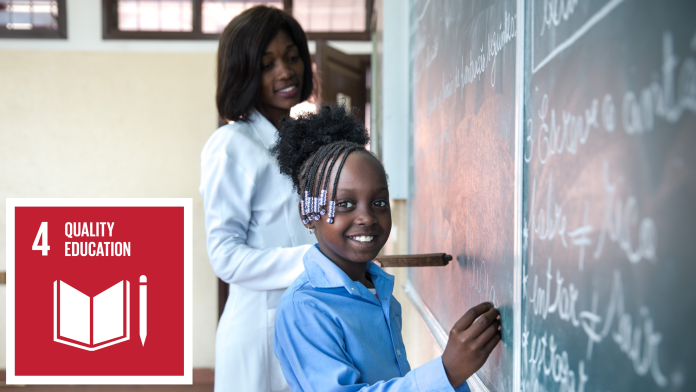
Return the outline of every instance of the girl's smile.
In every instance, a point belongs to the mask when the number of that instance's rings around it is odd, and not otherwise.
[[[365,281],[365,263],[374,259],[387,241],[391,228],[391,216],[386,175],[379,161],[368,152],[360,149],[349,154],[340,173],[336,195],[336,211],[333,225],[326,222],[326,214],[317,221],[310,221],[308,227],[316,229],[316,236],[321,251],[355,281]],[[333,180],[338,169],[336,164],[331,172],[327,195],[333,194]]]

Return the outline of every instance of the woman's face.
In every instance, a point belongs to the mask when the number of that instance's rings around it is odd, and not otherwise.
[[[299,54],[299,50],[286,31],[280,30],[269,44],[264,53],[262,60],[261,95],[263,106],[262,110],[273,117],[279,112],[286,113],[294,106],[300,102],[304,72],[304,64]]]
[[[356,151],[348,155],[340,174],[336,195],[335,219],[333,224],[326,223],[327,215],[323,215],[319,221],[313,221],[309,225],[316,228],[316,236],[322,253],[345,271],[354,263],[364,263],[374,259],[387,241],[392,226],[388,187],[384,170],[378,160],[368,153]],[[327,195],[327,200],[331,198],[334,180],[340,160],[340,156],[331,173]]]

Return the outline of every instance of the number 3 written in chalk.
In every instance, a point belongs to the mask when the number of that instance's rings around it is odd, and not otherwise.
[[[48,231],[47,222],[42,222],[33,244],[32,250],[38,250],[42,251],[42,256],[47,256],[50,248],[48,244]],[[41,243],[41,245],[38,244]]]

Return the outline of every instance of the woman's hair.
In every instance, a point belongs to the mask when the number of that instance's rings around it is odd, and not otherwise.
[[[216,102],[220,117],[229,121],[247,121],[249,113],[253,108],[260,106],[261,100],[260,88],[261,86],[262,58],[266,48],[280,30],[287,32],[298,49],[300,57],[304,64],[304,71],[301,95],[301,101],[306,100],[311,94],[313,89],[312,64],[307,43],[306,35],[298,23],[292,16],[281,10],[260,5],[253,7],[243,12],[231,20],[220,36],[217,60],[217,79]]]
[[[312,219],[317,220],[326,213],[328,182],[333,166],[338,164],[329,206],[329,223],[333,222],[336,188],[342,167],[348,155],[355,150],[366,152],[365,146],[369,143],[369,136],[365,127],[355,116],[354,111],[347,111],[341,104],[322,105],[316,113],[307,113],[296,119],[283,118],[280,122],[277,142],[270,150],[277,158],[281,173],[291,178],[294,188],[302,198],[301,202],[303,219],[305,223]]]

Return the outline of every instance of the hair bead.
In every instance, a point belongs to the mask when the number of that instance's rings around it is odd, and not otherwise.
[[[305,224],[309,222],[310,219],[311,221],[311,205],[310,192],[306,189],[304,193],[305,194],[305,198],[303,203],[305,207],[305,211],[303,222],[306,220]]]
[[[362,148],[353,142],[339,141],[334,143],[320,147],[304,164],[304,211],[307,215],[303,217],[303,223],[307,224],[309,222],[320,219],[322,215],[327,215],[327,222],[332,225],[335,221],[335,201],[339,177],[348,155],[352,152]],[[328,185],[335,162],[340,161],[333,183],[333,189],[330,202],[327,200],[328,194]]]
[[[321,191],[320,200],[320,215],[325,215],[327,211],[326,210],[326,197],[327,193],[326,189],[322,189]]]
[[[333,224],[335,215],[335,201],[331,200],[328,207],[329,208],[327,222],[331,224]]]
[[[313,197],[313,218],[314,220],[318,220],[320,219],[319,208],[319,198],[317,197]]]

